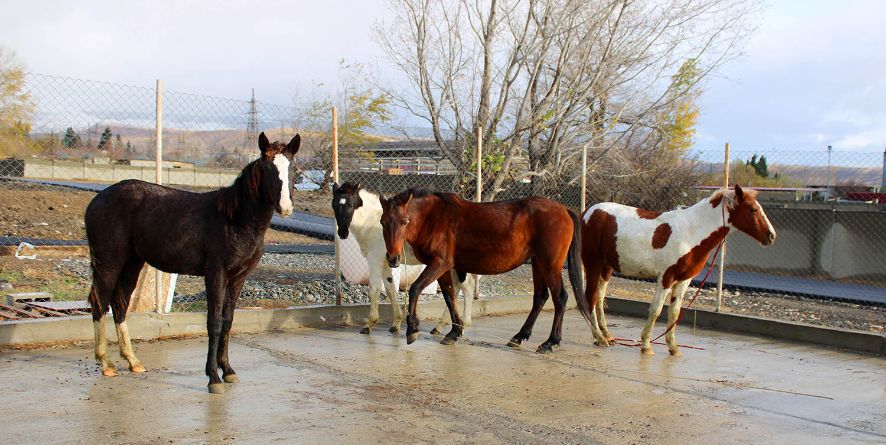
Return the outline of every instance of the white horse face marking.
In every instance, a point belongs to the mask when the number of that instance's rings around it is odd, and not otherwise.
[[[279,208],[281,216],[286,217],[292,214],[293,210],[292,200],[290,194],[289,173],[290,161],[285,155],[275,155],[273,162],[276,167],[277,167],[281,184]]]

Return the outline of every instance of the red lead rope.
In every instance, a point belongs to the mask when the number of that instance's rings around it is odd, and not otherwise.
[[[710,265],[704,277],[688,305],[683,309],[689,309],[696,300],[710,276],[714,266],[716,258],[725,240],[725,236],[718,245],[714,252],[714,255]],[[652,340],[651,343],[656,344],[662,344],[655,342],[673,329],[683,316],[683,310],[681,310],[677,318],[673,323],[669,324],[666,330]],[[639,341],[630,339],[618,338],[614,338],[619,345],[633,347],[637,347],[643,344]],[[725,226],[725,209],[721,207],[721,215],[723,219],[723,226]],[[683,345],[679,345],[680,347],[684,347],[703,350],[703,348]]]

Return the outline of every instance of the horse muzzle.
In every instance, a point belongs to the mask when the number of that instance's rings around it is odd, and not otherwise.
[[[338,230],[338,234],[339,238],[343,240],[348,238],[349,234],[349,232],[348,228],[342,228]]]
[[[773,232],[769,232],[771,233],[768,233],[766,238],[763,243],[766,246],[772,245],[776,239],[777,235]]]
[[[385,254],[389,265],[392,269],[395,268],[399,267],[401,260],[401,255],[395,255],[393,256],[389,254]]]

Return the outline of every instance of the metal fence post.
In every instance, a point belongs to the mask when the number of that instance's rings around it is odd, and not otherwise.
[[[721,247],[719,255],[717,291],[716,298],[716,312],[720,312],[721,308],[722,294],[725,264],[726,243],[726,239],[724,238],[722,247]],[[729,144],[728,141],[725,145],[724,156],[724,186],[728,191],[729,185]]]
[[[483,132],[482,126],[478,126],[477,129],[476,154],[477,172],[475,201],[482,202],[482,154]],[[476,275],[474,285],[475,283],[473,299],[480,300],[480,276]],[[465,295],[464,298],[470,298],[469,296]]]
[[[586,201],[587,179],[587,144],[583,144],[582,149],[581,179],[581,187],[580,206],[579,210],[580,214],[584,212],[586,208]]]
[[[338,135],[337,108],[333,106],[332,111],[332,176],[335,183],[339,183],[339,168],[338,145]],[[336,305],[342,305],[342,286],[341,282],[340,241],[337,230],[334,230],[335,266],[335,283]]]
[[[162,80],[157,79],[156,84],[156,118],[155,131],[156,153],[156,182],[158,185],[162,184],[162,132],[163,110],[163,93]],[[164,310],[163,299],[163,275],[161,271],[155,268],[156,309],[157,314],[162,314]]]

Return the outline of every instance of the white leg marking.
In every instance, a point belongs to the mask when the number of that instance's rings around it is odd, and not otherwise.
[[[382,257],[382,272],[383,282],[388,300],[391,306],[393,320],[391,327],[391,331],[398,331],[403,320],[403,314],[401,310],[398,296],[398,292],[394,284],[392,271]]]
[[[649,315],[647,322],[641,334],[641,352],[644,354],[654,354],[651,345],[651,333],[656,320],[660,314],[663,306],[664,300],[668,293],[669,289],[662,288],[661,278],[659,279],[654,298],[650,304]]]
[[[597,292],[597,303],[595,308],[598,322],[599,328],[607,343],[610,344],[615,341],[608,328],[604,310],[607,286],[608,288],[608,282],[601,277],[598,283]]]
[[[461,287],[464,300],[463,308],[464,308],[462,316],[463,320],[463,324],[465,328],[471,326],[472,322],[472,304],[474,297],[476,288],[479,284],[478,276],[473,274],[467,274],[465,282],[463,283]]]
[[[675,325],[665,336],[668,346],[670,354],[676,356],[681,355],[675,339],[676,324],[681,308],[683,297],[689,285],[690,280],[684,280],[674,285],[672,292],[674,300],[669,306],[668,321],[668,326]]]
[[[116,376],[117,372],[113,363],[107,357],[107,340],[104,329],[103,318],[94,322],[95,352],[95,357],[101,366],[103,375],[108,376]]]
[[[144,367],[135,355],[132,346],[126,323],[125,321],[116,325],[118,344],[121,356],[128,361],[130,371],[135,372],[144,372],[145,368]]]

